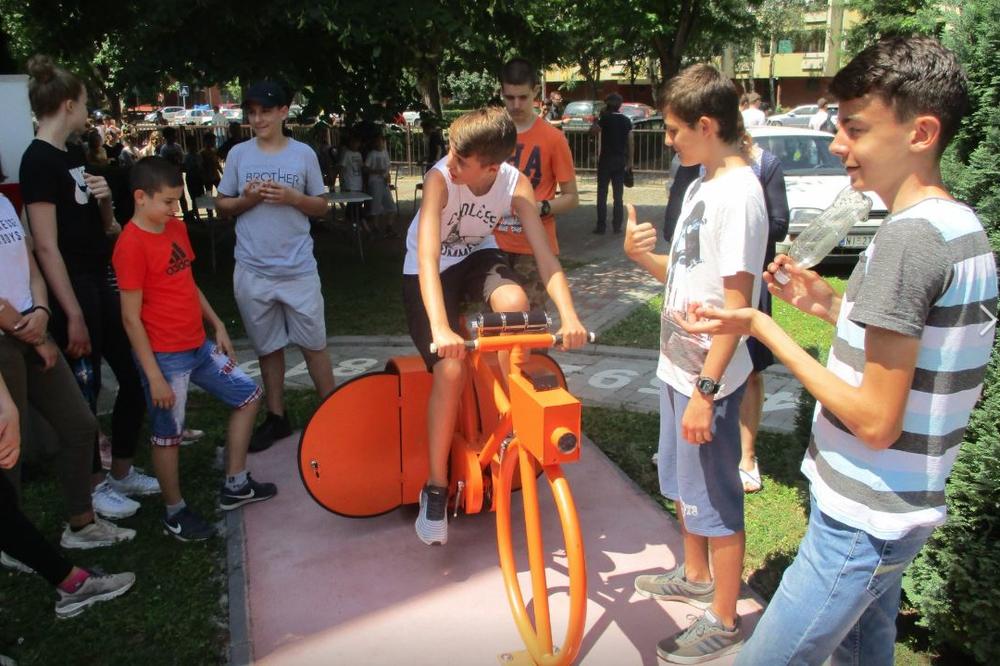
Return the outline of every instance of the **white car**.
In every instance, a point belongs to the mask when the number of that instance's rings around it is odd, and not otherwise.
[[[408,125],[412,126],[419,123],[420,119],[420,112],[418,111],[408,110],[403,112],[403,117],[407,124]]]
[[[177,115],[185,112],[186,108],[179,106],[167,106],[159,109],[158,110],[146,115],[144,119],[147,122],[155,122],[157,119],[157,112],[161,113],[164,119],[169,123]]]
[[[226,108],[221,110],[222,114],[226,117],[227,121],[243,122],[243,109],[239,107],[233,107],[231,108]]]
[[[830,205],[838,193],[851,183],[839,158],[830,153],[829,147],[834,137],[828,133],[801,128],[766,126],[749,128],[749,132],[757,144],[773,153],[780,159],[784,173],[790,214],[789,232],[786,241],[791,242],[813,218]],[[868,219],[855,225],[841,244],[825,261],[832,263],[855,261],[859,253],[867,248],[887,213],[887,208],[877,194],[871,191],[863,193],[874,202]]]
[[[199,109],[187,109],[184,113],[176,115],[170,120],[170,124],[179,125],[193,125],[197,126],[210,125],[214,114],[213,110]]]

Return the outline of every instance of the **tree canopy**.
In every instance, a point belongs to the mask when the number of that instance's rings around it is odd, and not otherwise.
[[[240,11],[223,11],[214,3],[170,0],[153,3],[123,3],[106,0],[0,0],[0,52],[0,66],[22,68],[29,55],[46,52],[85,77],[95,93],[108,99],[150,96],[174,80],[204,86],[271,77],[304,94],[313,106],[374,117],[417,102],[440,112],[440,84],[446,76],[466,72],[496,73],[504,59],[517,53],[543,67],[555,63],[578,65],[585,77],[598,77],[601,67],[613,59],[637,62],[650,55],[660,80],[677,72],[687,54],[708,55],[729,38],[748,38],[753,21],[746,4],[732,0],[547,0],[422,0],[385,0],[375,3],[358,0],[288,0],[278,3],[249,0],[239,6]]]

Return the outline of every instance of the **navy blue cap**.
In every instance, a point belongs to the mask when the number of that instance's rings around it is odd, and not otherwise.
[[[251,85],[247,90],[243,98],[243,107],[252,102],[257,103],[266,108],[287,106],[288,102],[286,94],[282,86],[275,82],[271,81],[260,81]]]

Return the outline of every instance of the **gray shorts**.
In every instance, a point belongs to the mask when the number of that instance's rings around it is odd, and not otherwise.
[[[690,398],[664,384],[660,392],[660,429],[658,455],[658,473],[661,494],[672,500],[678,500],[682,503],[685,528],[692,534],[708,537],[728,536],[744,529],[744,492],[738,469],[741,456],[739,420],[740,407],[745,385],[715,403],[712,427],[713,441],[700,445],[689,444],[682,436],[682,418]]]
[[[257,355],[262,356],[286,347],[291,343],[311,351],[319,351],[326,347],[325,309],[318,273],[313,273],[290,277],[274,278],[261,275],[237,263],[234,273],[234,294],[245,328]]]

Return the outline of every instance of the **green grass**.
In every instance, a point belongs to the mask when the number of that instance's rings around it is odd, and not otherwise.
[[[407,330],[402,302],[402,265],[404,253],[402,240],[382,240],[365,243],[366,260],[362,262],[354,246],[340,228],[324,228],[313,233],[315,249],[324,296],[328,335],[404,334]],[[231,337],[245,337],[245,332],[233,295],[233,232],[220,233],[217,245],[217,269],[212,272],[209,239],[201,229],[191,229],[191,237],[197,257],[194,269],[197,283],[224,322]]]
[[[602,334],[601,344],[652,349],[658,348],[659,342],[660,311],[662,307],[662,295],[657,295],[638,307],[635,311]],[[825,362],[826,355],[829,348],[833,332],[833,327],[819,319],[803,313],[779,299],[773,299],[773,316],[776,322],[792,336],[800,346],[806,349],[813,348],[819,352],[820,359]],[[827,281],[838,293],[842,293],[847,282],[841,277],[827,277]]]
[[[164,535],[159,521],[163,508],[159,496],[144,499],[137,515],[117,522],[138,532],[133,542],[88,551],[62,550],[63,555],[77,566],[98,566],[109,572],[134,571],[138,579],[134,588],[120,599],[96,605],[75,619],[56,621],[53,609],[56,594],[41,577],[2,571],[0,575],[0,652],[17,660],[19,664],[203,664],[224,662],[228,641],[228,609],[226,605],[225,540],[218,537],[203,543],[184,544]],[[207,432],[204,440],[181,449],[181,483],[187,503],[210,520],[222,520],[217,497],[223,473],[213,469],[216,445],[223,441],[229,409],[202,393],[192,393],[188,402],[189,423]],[[23,509],[53,545],[58,546],[63,521],[62,496],[49,464],[43,469],[30,470],[34,478],[24,484]],[[152,473],[148,447],[140,445],[135,463]],[[140,441],[149,441],[145,432]]]

